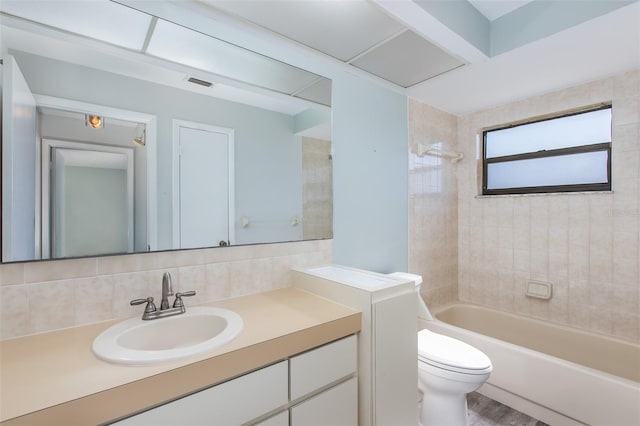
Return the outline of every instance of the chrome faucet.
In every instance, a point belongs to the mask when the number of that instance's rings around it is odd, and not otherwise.
[[[172,279],[170,273],[167,272],[163,274],[162,287],[162,297],[159,311],[156,307],[153,297],[148,297],[145,299],[135,299],[130,302],[131,305],[137,305],[147,303],[142,318],[144,320],[150,320],[177,315],[185,313],[186,309],[182,300],[182,297],[188,297],[197,295],[195,291],[179,292],[175,294],[175,299],[172,307],[170,307],[168,298],[173,295]]]
[[[163,275],[162,284],[162,296],[160,308],[162,310],[169,309],[169,304],[168,297],[173,295],[172,279],[169,272],[165,272]]]

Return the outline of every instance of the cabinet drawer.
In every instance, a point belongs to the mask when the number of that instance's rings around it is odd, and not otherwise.
[[[120,425],[152,425],[180,426],[211,424],[225,425],[242,424],[288,403],[288,383],[287,360],[204,390],[126,419],[115,424]]]
[[[290,363],[290,382],[291,400],[294,400],[357,371],[357,337],[353,335],[291,358]]]
[[[358,424],[358,409],[357,386],[357,380],[355,377],[332,388],[305,401],[291,409],[291,426],[353,426]]]

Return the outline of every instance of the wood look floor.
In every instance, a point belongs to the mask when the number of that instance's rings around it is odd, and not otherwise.
[[[537,420],[529,416],[475,392],[467,394],[467,399],[469,418],[469,426],[549,426],[545,423]]]

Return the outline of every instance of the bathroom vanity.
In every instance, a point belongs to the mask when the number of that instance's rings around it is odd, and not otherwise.
[[[361,312],[294,288],[279,290],[220,301],[209,305],[231,310],[242,316],[245,326],[243,332],[232,342],[214,351],[180,361],[138,366],[116,365],[99,360],[90,352],[93,338],[118,321],[114,321],[0,341],[0,420],[3,425],[118,424],[177,424],[202,423],[202,418],[213,419],[219,414],[220,422],[277,425],[296,424],[309,424],[308,419],[321,419],[318,414],[336,416],[336,422],[350,424],[357,420],[357,335],[361,327]]]
[[[355,425],[357,421],[357,337],[352,335],[231,380],[115,423],[119,426],[150,425],[196,425],[209,424],[232,425],[248,424],[276,426],[301,425]]]

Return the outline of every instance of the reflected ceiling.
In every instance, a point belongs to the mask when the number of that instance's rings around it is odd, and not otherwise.
[[[166,21],[160,20],[147,14],[108,0],[93,0],[85,3],[85,7],[78,7],[81,2],[75,1],[38,2],[37,8],[32,2],[20,0],[3,0],[0,4],[0,11],[10,15],[125,48],[130,51],[169,61],[182,66],[205,72],[207,79],[198,74],[196,78],[218,84],[241,87],[246,84],[330,106],[330,80],[318,75]],[[6,29],[6,35],[21,38],[22,34],[10,34],[14,29]],[[2,20],[7,21],[12,18],[5,16]]]

